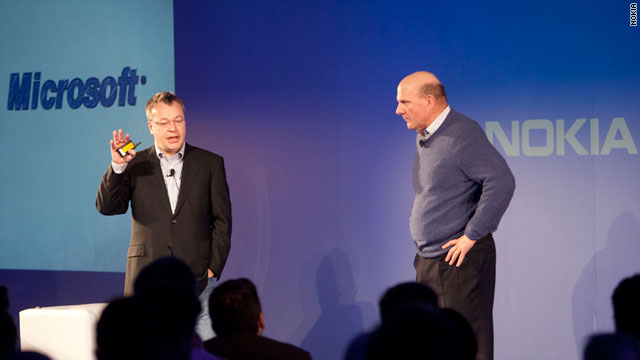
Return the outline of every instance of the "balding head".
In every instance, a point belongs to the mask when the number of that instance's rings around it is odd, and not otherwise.
[[[397,93],[398,106],[396,110],[396,114],[401,115],[407,123],[408,128],[422,133],[447,106],[447,100],[444,87],[434,74],[424,71],[419,71],[405,77],[398,86]]]
[[[443,86],[438,78],[432,73],[424,71],[419,71],[405,77],[400,83],[399,86],[413,87],[419,90],[420,95],[424,96],[431,95],[435,98],[442,101],[447,102],[446,94]]]

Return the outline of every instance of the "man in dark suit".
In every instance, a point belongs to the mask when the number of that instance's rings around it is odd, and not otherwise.
[[[166,256],[176,256],[185,262],[194,273],[201,293],[207,288],[209,278],[220,277],[230,249],[231,221],[231,205],[223,160],[220,156],[185,143],[186,127],[183,101],[171,92],[159,92],[147,102],[146,109],[149,129],[154,139],[154,145],[138,153],[132,149],[123,157],[117,150],[129,142],[130,136],[121,130],[113,132],[113,138],[110,142],[112,162],[103,178],[97,195],[96,206],[99,212],[105,215],[112,215],[126,213],[130,201],[132,212],[132,228],[125,279],[125,295],[132,295],[134,281],[141,270],[156,259]]]
[[[205,342],[205,349],[215,355],[229,360],[242,359],[281,360],[310,360],[311,356],[308,352],[289,344],[283,343],[261,336],[265,326],[264,316],[261,310],[261,306],[255,285],[248,279],[227,280],[215,288],[212,293],[209,300],[209,312],[213,329],[218,336]]]

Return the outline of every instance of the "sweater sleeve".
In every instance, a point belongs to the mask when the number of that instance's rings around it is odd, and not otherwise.
[[[480,185],[479,199],[476,210],[466,226],[464,232],[471,240],[477,240],[490,233],[495,231],[511,200],[515,189],[515,179],[505,160],[488,140],[480,125],[472,121],[461,142],[461,156],[458,157],[461,170],[473,181]]]

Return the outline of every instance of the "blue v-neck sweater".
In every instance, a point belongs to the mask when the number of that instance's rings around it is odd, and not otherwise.
[[[448,241],[466,234],[471,240],[477,240],[497,229],[500,220],[506,210],[515,189],[515,180],[506,162],[489,141],[479,124],[452,109],[441,126],[429,137],[417,136],[413,173],[413,182],[415,193],[410,220],[410,230],[420,256],[430,258],[439,256],[449,251],[440,247]]]

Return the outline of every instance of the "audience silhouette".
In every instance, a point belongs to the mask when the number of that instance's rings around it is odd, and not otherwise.
[[[612,295],[612,301],[616,333],[604,333],[592,335],[588,340],[583,353],[583,360],[640,360],[640,274],[635,275],[621,280],[615,289]]]
[[[16,327],[10,314],[6,311],[2,310],[0,313],[0,358],[3,358],[1,354],[12,352],[16,349],[17,337],[17,332]]]
[[[477,343],[475,335],[466,319],[454,310],[438,308],[438,299],[434,291],[426,285],[414,282],[405,282],[394,286],[385,291],[379,302],[381,325],[371,333],[363,333],[354,339],[345,353],[345,359],[350,360],[381,359],[449,359],[472,360],[476,359]],[[452,343],[455,338],[455,347]]]
[[[9,298],[8,289],[6,286],[0,285],[0,311],[10,312],[9,311]]]
[[[18,336],[16,327],[13,318],[9,312],[10,308],[9,293],[7,287],[4,286],[0,286],[0,359],[5,360],[50,360],[49,357],[36,352],[27,351],[23,352],[16,350]]]
[[[134,285],[134,295],[131,297],[114,300],[105,309],[97,325],[97,356],[99,360],[124,359],[149,359],[178,360],[200,358],[213,359],[210,355],[193,348],[193,344],[199,344],[194,330],[197,317],[200,312],[200,303],[198,299],[195,278],[188,266],[174,256],[156,260],[141,271]]]
[[[590,337],[585,348],[583,359],[586,360],[640,360],[640,345],[636,339],[624,333],[617,333],[613,334],[598,334]]]
[[[632,336],[636,339],[640,341],[640,274],[635,275],[624,279],[617,286],[612,295],[613,310],[616,329],[618,332],[622,332]]]
[[[209,299],[209,310],[212,326],[218,336],[204,343],[205,353],[194,329],[200,309],[195,278],[189,267],[177,258],[171,257],[157,260],[141,271],[135,283],[133,296],[114,300],[105,309],[97,325],[97,346],[96,353],[98,360],[177,360],[200,359],[259,359],[311,359],[310,354],[300,348],[264,337],[265,321],[255,285],[248,279],[228,280],[214,289]],[[352,342],[345,355],[345,359],[423,359],[472,360],[477,358],[477,344],[475,335],[467,320],[455,310],[438,308],[436,293],[429,286],[408,281],[389,288],[379,301],[381,323],[373,332],[361,334]],[[590,337],[583,353],[583,360],[640,360],[640,273],[620,281],[612,296],[617,334],[597,334]],[[24,359],[47,360],[46,356],[37,353],[16,351],[17,330],[9,311],[8,288],[0,285],[0,359]]]
[[[374,360],[383,359],[403,359],[408,360],[417,359],[462,359],[458,354],[458,348],[454,341],[456,337],[454,330],[441,311],[437,306],[425,303],[411,302],[403,305],[395,311],[392,317],[381,324],[372,334],[368,349],[368,359]]]
[[[266,325],[260,302],[255,285],[248,279],[227,280],[214,289],[209,299],[209,312],[213,329],[217,336],[205,342],[205,348],[211,353],[229,360],[242,359],[280,360],[295,359],[312,359],[309,353],[292,345],[276,341],[261,335]]]
[[[414,282],[404,282],[394,286],[385,291],[379,302],[379,310],[382,323],[383,323],[390,319],[399,308],[405,304],[413,302],[425,303],[437,306],[438,300],[436,293],[428,286],[426,285]]]

